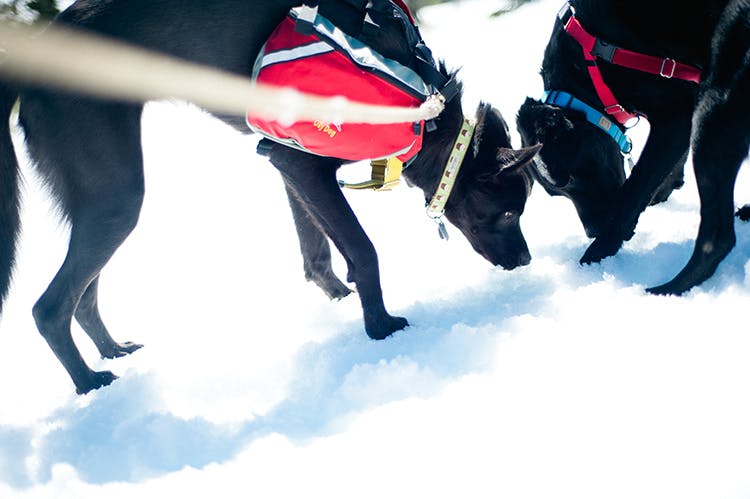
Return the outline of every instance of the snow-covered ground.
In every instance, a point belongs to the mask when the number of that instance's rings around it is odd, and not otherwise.
[[[115,338],[145,343],[144,348],[128,358],[102,361],[79,329],[74,333],[85,358],[97,369],[111,369],[122,377],[108,388],[80,397],[34,326],[29,310],[63,260],[67,235],[27,167],[23,229],[15,282],[0,325],[0,498],[262,497],[531,498],[750,498],[750,332],[743,312],[750,302],[750,226],[737,222],[738,245],[711,280],[682,298],[648,296],[643,288],[670,279],[689,257],[698,221],[697,195],[691,171],[686,186],[667,203],[646,211],[631,242],[615,257],[585,269],[576,263],[588,244],[571,204],[535,188],[521,222],[534,259],[530,266],[510,272],[495,269],[474,253],[455,228],[446,244],[424,212],[421,192],[402,186],[389,193],[346,192],[379,252],[385,301],[391,312],[408,317],[412,326],[381,343],[367,340],[356,295],[333,303],[303,277],[296,238],[280,179],[266,160],[254,154],[256,138],[242,136],[194,108],[172,103],[149,104],[144,119],[147,195],[139,226],[106,268],[101,281],[101,310]],[[500,4],[484,0],[436,6],[423,12],[421,31],[434,53],[462,71],[468,114],[482,98],[498,106],[511,124],[524,97],[541,93],[538,65],[560,0],[538,0],[505,17],[487,17]],[[742,172],[737,187],[737,203],[750,202],[750,182]],[[366,168],[356,164],[341,172],[350,179],[368,175]],[[643,124],[633,135],[641,148],[647,127]],[[336,271],[345,276],[344,262],[336,257]]]

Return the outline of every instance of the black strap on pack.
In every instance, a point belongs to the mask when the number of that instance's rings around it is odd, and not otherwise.
[[[375,38],[381,36],[379,22],[396,19],[402,24],[402,30],[416,62],[414,69],[424,81],[435,88],[443,97],[448,102],[458,94],[458,85],[454,78],[449,78],[440,72],[430,50],[425,44],[417,27],[411,20],[410,15],[405,12],[397,5],[389,0],[305,0],[304,4],[317,9],[336,26],[349,35],[358,38]],[[309,33],[312,28],[312,20],[298,19],[296,29],[303,33]]]
[[[362,32],[367,11],[368,0],[303,0],[303,5],[320,10],[321,14],[331,21],[334,25],[349,35],[357,38]],[[312,23],[315,19],[297,19],[296,30],[305,34],[309,34],[312,30]]]
[[[267,138],[262,138],[259,142],[256,147],[256,151],[259,155],[268,157],[275,143],[271,140]]]

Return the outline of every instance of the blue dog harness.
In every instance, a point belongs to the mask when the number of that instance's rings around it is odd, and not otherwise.
[[[565,109],[570,109],[584,113],[587,120],[609,135],[618,145],[622,154],[627,155],[632,151],[632,141],[620,127],[601,112],[570,94],[562,91],[553,90],[545,92],[542,100],[546,104],[553,105]]]

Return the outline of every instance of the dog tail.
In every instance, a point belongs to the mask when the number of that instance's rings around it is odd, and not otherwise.
[[[16,245],[20,228],[20,198],[19,189],[20,177],[18,164],[11,138],[10,123],[10,116],[18,94],[16,90],[4,84],[0,84],[0,313],[10,286],[13,268],[15,263]]]

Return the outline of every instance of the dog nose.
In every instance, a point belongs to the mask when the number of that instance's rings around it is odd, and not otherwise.
[[[512,270],[518,267],[528,265],[531,261],[531,256],[528,251],[524,251],[515,255],[508,255],[493,263],[500,266],[506,270]]]

